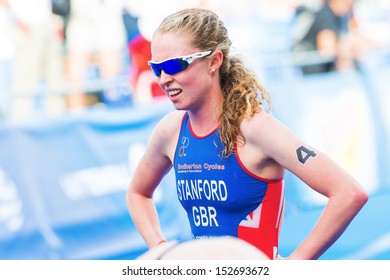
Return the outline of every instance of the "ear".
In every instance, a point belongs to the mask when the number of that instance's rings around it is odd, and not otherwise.
[[[218,50],[215,50],[211,56],[210,71],[213,72],[218,71],[218,70],[222,64],[224,56],[223,55],[222,51]]]

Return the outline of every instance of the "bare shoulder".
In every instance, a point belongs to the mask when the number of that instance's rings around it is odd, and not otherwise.
[[[169,138],[177,134],[180,129],[183,117],[185,113],[186,112],[180,111],[174,111],[164,116],[158,123],[154,130],[154,134],[158,134],[160,138],[161,137],[165,137]]]
[[[241,130],[245,138],[249,140],[253,139],[257,139],[259,141],[263,141],[270,140],[274,139],[274,135],[288,131],[288,128],[272,115],[269,112],[262,111],[255,114],[252,118],[248,119],[244,119],[241,125]]]
[[[148,143],[148,150],[155,156],[160,154],[161,155],[169,157],[172,161],[178,138],[183,117],[186,112],[180,111],[174,111],[164,116],[158,123],[154,129]]]
[[[275,159],[279,156],[284,156],[283,153],[287,150],[285,149],[293,150],[302,145],[302,143],[291,130],[275,117],[271,114],[266,112],[260,112],[255,114],[252,118],[244,120],[241,126],[242,133],[248,143],[258,149],[261,149],[264,155]]]
[[[270,125],[275,122],[279,122],[272,114],[264,111],[260,111],[260,112],[255,113],[253,117],[251,118],[246,118],[243,123],[244,124],[249,125],[253,125],[258,126],[259,124],[266,125]]]

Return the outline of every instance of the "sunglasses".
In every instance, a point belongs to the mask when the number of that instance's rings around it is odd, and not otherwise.
[[[159,62],[149,61],[148,64],[152,70],[154,74],[158,77],[161,75],[161,71],[163,71],[167,74],[172,75],[174,75],[187,69],[192,62],[196,59],[206,57],[210,55],[213,51],[211,50],[207,50],[209,51],[199,52],[185,56],[181,56],[167,59],[163,61]]]

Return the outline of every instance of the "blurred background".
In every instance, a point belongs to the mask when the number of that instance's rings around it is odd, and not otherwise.
[[[254,70],[273,98],[272,112],[306,142],[324,151],[352,174],[370,194],[370,199],[340,239],[320,259],[390,259],[390,134],[390,63],[390,0],[272,0],[217,1],[197,0],[136,1],[132,0],[0,0],[0,259],[134,259],[147,249],[131,220],[125,202],[125,192],[135,166],[144,149],[152,129],[161,117],[174,109],[159,88],[146,62],[150,59],[150,39],[155,28],[167,14],[186,7],[203,7],[213,9],[224,20],[233,42],[233,52],[243,57],[248,66]],[[280,255],[287,256],[303,240],[318,218],[326,202],[323,197],[313,192],[295,177],[287,173],[285,183],[286,207],[280,242]],[[156,192],[155,199],[163,231],[167,238],[184,240],[190,237],[188,223],[176,196],[174,177],[171,171]]]

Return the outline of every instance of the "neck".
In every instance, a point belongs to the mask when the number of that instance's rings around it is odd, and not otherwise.
[[[200,136],[209,134],[211,132],[216,129],[219,125],[220,120],[219,119],[221,114],[222,106],[222,95],[218,96],[212,95],[217,97],[210,100],[208,100],[197,110],[189,110],[188,112],[190,119],[192,128],[195,133]]]
[[[209,112],[204,111],[202,112],[196,112],[196,113],[189,111],[188,112],[192,129],[196,135],[201,136],[207,135],[213,131],[218,127],[219,123],[219,114],[215,112],[218,110],[213,110]]]

